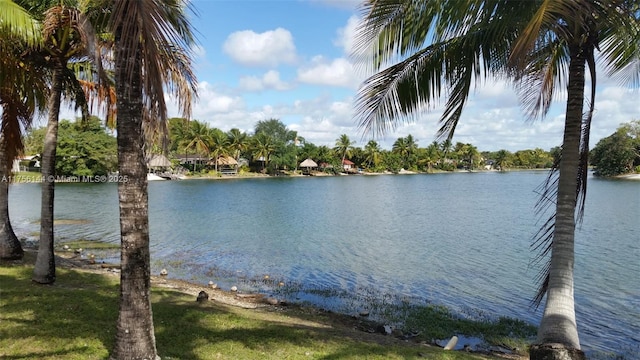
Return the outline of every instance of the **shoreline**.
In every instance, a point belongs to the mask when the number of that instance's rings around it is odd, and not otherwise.
[[[619,175],[612,178],[627,180],[631,180],[640,181],[640,174],[638,173],[632,173],[634,174],[629,174]]]
[[[281,314],[289,319],[303,316],[306,322],[324,320],[331,328],[350,333],[349,337],[362,341],[371,341],[381,345],[410,344],[432,348],[444,348],[442,341],[446,342],[449,339],[437,341],[431,338],[431,341],[419,340],[413,333],[405,334],[399,329],[369,319],[367,314],[350,315],[326,310],[307,304],[289,303],[285,301],[275,301],[263,294],[228,290],[201,285],[185,280],[177,279],[167,276],[151,274],[151,288],[165,289],[192,296],[195,302],[201,292],[205,291],[209,297],[204,301],[211,301],[218,305],[239,308],[250,311]],[[111,278],[119,278],[120,274],[119,264],[93,263],[77,253],[57,250],[55,254],[57,268],[95,274]],[[527,356],[516,353],[514,349],[509,349],[499,346],[493,346],[485,350],[471,350],[461,348],[453,351],[486,356],[487,359],[499,359],[526,360]],[[37,249],[30,247],[24,247],[25,254],[23,259],[19,260],[5,261],[14,265],[33,266],[37,253]],[[461,341],[473,338],[460,335]]]
[[[178,306],[183,306],[192,302],[199,305],[190,306],[189,315],[212,319],[215,314],[227,312],[244,318],[242,324],[256,320],[265,323],[264,328],[285,326],[292,329],[301,329],[307,332],[312,328],[317,330],[314,342],[330,341],[334,337],[346,339],[357,346],[365,357],[377,346],[385,349],[399,347],[413,352],[411,358],[425,357],[421,352],[428,354],[442,354],[438,349],[442,350],[443,346],[414,338],[415,334],[406,334],[402,336],[396,332],[390,333],[382,326],[368,320],[366,316],[347,316],[304,305],[288,304],[271,304],[256,299],[251,295],[211,289],[205,290],[209,295],[208,299],[197,301],[197,295],[204,287],[194,286],[190,283],[153,275],[151,279],[152,294],[155,298],[154,303],[163,303],[165,307],[171,304],[166,301],[164,293],[159,299],[158,291],[168,290],[188,296],[185,304],[184,295],[173,295],[181,298]],[[90,273],[110,279],[109,284],[118,281],[119,273],[116,268],[105,269],[98,264],[92,264],[72,252],[57,252],[56,263],[63,274],[68,274],[70,279],[79,277],[67,272]],[[483,351],[473,351],[468,355],[462,355],[462,350],[455,350],[461,355],[453,355],[457,358],[500,359],[525,360],[525,356],[501,352],[497,349],[490,349]],[[27,271],[32,270],[38,252],[33,248],[25,248],[25,257],[21,260],[0,260],[0,267],[23,267]],[[64,301],[64,292],[78,289],[65,286],[65,280],[62,276],[55,284],[46,286],[47,291],[55,292],[55,301]],[[311,348],[302,356],[295,352],[298,349],[306,350],[305,343],[299,344],[295,342],[292,350],[284,349],[284,353],[295,359],[301,359],[310,355]],[[291,341],[290,329],[285,332],[269,333],[269,340],[278,346],[278,341]],[[158,320],[154,312],[154,322],[158,321],[159,328],[167,325],[173,315],[166,315]],[[82,283],[80,289],[95,289],[101,285]],[[199,324],[196,330],[218,328]],[[102,344],[93,345],[94,350],[104,350]],[[45,328],[52,336],[56,336],[55,329]],[[114,323],[101,321],[102,327],[114,325]],[[248,349],[249,354],[259,354],[259,350]],[[29,281],[27,276],[20,276],[25,281]],[[241,338],[243,333],[234,330]],[[222,347],[223,351],[233,351],[226,348]],[[180,328],[171,330],[179,333]],[[229,337],[235,339],[233,332]],[[95,331],[104,331],[98,327]],[[8,352],[13,355],[20,352]],[[20,301],[16,297],[15,304]],[[222,355],[218,351],[217,358]],[[81,311],[78,316],[84,316]],[[191,295],[193,300],[188,300]]]

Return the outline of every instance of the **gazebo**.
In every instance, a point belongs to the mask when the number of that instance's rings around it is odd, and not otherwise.
[[[234,158],[230,156],[221,155],[216,158],[211,159],[208,163],[208,165],[214,165],[217,171],[219,171],[223,174],[228,175],[237,175],[238,163]]]
[[[154,171],[159,170],[166,170],[166,169],[171,167],[171,162],[164,155],[160,154],[152,154],[149,158],[147,162],[147,165],[149,169]]]
[[[309,158],[305,159],[300,165],[301,168],[304,168],[303,173],[308,174],[310,174],[311,170],[317,168],[318,166],[316,162]]]

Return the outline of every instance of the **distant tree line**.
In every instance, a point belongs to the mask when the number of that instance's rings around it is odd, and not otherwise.
[[[425,147],[420,147],[417,140],[411,135],[397,139],[390,150],[385,150],[374,140],[368,141],[363,147],[359,147],[344,133],[336,139],[334,148],[324,145],[319,146],[307,141],[276,118],[257,122],[252,135],[235,129],[225,132],[216,128],[209,128],[207,124],[196,120],[187,122],[179,118],[172,118],[169,122],[170,139],[169,144],[169,151],[172,157],[186,159],[190,156],[196,158],[215,158],[219,156],[233,156],[236,160],[247,159],[246,170],[273,173],[282,170],[295,170],[303,160],[309,158],[320,164],[329,172],[338,172],[342,170],[342,164],[345,159],[353,162],[355,167],[372,172],[398,172],[402,169],[413,171],[430,172],[435,170],[450,171],[457,169],[479,169],[490,165],[493,169],[506,170],[512,168],[528,169],[535,168],[549,168],[560,148],[547,151],[541,149],[523,150],[514,153],[504,150],[493,152],[480,152],[474,145],[458,142],[454,144],[450,141],[434,142]],[[189,169],[193,171],[210,171],[213,165],[201,164]]]
[[[377,141],[371,139],[361,148],[344,133],[336,139],[334,148],[324,145],[319,146],[307,141],[276,118],[257,122],[252,133],[243,132],[235,128],[226,132],[209,126],[206,122],[195,120],[187,121],[181,118],[171,118],[168,122],[169,134],[167,150],[175,165],[179,165],[181,159],[187,171],[201,173],[216,172],[217,168],[214,159],[220,156],[230,156],[240,162],[242,171],[250,171],[274,174],[280,171],[296,170],[302,161],[309,158],[322,165],[325,171],[333,173],[341,172],[344,159],[353,162],[355,167],[367,172],[390,172],[397,173],[402,170],[422,172],[466,170],[489,168],[503,171],[511,169],[539,169],[551,167],[555,159],[559,156],[560,148],[556,147],[548,151],[538,148],[511,152],[507,150],[491,151],[480,151],[473,144],[445,140],[441,142],[434,141],[422,148],[412,135],[397,138],[390,150],[382,149]],[[68,176],[89,176],[106,174],[117,169],[116,144],[112,131],[102,125],[97,117],[91,117],[86,121],[61,120],[56,156],[56,174]],[[25,139],[25,150],[27,154],[41,154],[46,127],[28,130]],[[158,142],[149,147],[151,152],[160,153],[164,150]],[[601,149],[595,148],[594,154],[600,154]],[[184,163],[191,158],[191,165]]]
[[[558,146],[547,151],[539,148],[511,152],[506,150],[492,151],[480,151],[473,145],[468,143],[444,141],[433,141],[425,147],[420,147],[417,140],[411,135],[397,138],[390,150],[382,149],[376,140],[369,140],[363,147],[359,147],[345,134],[340,135],[332,148],[325,145],[318,146],[306,140],[277,119],[259,121],[251,134],[234,129],[225,132],[198,120],[186,121],[180,118],[171,118],[169,122],[169,154],[172,159],[206,159],[193,166],[184,165],[190,172],[209,172],[218,170],[207,160],[221,156],[230,156],[237,160],[246,159],[243,167],[245,171],[274,173],[281,170],[295,170],[303,160],[309,158],[320,164],[325,164],[327,172],[340,172],[343,159],[350,160],[355,167],[370,172],[398,172],[402,169],[423,172],[483,169],[489,167],[496,170],[550,168],[561,152]],[[109,129],[103,126],[97,117],[91,117],[86,121],[72,122],[64,119],[60,123],[58,149],[56,153],[56,175],[85,176],[104,175],[117,169],[116,142]],[[622,125],[611,135],[599,141],[591,153],[591,164],[598,176],[611,176],[640,171],[640,121],[636,120]],[[29,130],[25,139],[26,152],[30,154],[41,154],[46,127]],[[162,152],[160,145],[153,145],[151,151]]]
[[[307,141],[276,118],[257,122],[252,134],[233,129],[226,132],[216,128],[210,128],[206,123],[195,120],[187,122],[179,118],[171,118],[169,122],[169,153],[174,158],[215,158],[219,156],[233,156],[236,160],[247,159],[246,170],[273,173],[282,170],[296,170],[300,162],[308,158],[323,166],[327,172],[341,172],[344,159],[353,162],[355,167],[372,172],[398,172],[402,169],[413,171],[428,172],[436,170],[451,171],[457,169],[479,169],[488,165],[495,169],[505,170],[511,168],[529,169],[534,168],[549,168],[560,148],[547,151],[541,149],[523,150],[514,153],[504,150],[493,152],[481,152],[473,145],[459,142],[454,144],[450,141],[432,142],[426,147],[420,147],[417,140],[411,135],[397,139],[390,150],[385,150],[374,140],[368,141],[363,147],[359,147],[345,134],[340,135],[336,140],[334,148],[324,145],[319,146]],[[214,166],[203,163],[188,170],[209,171]]]

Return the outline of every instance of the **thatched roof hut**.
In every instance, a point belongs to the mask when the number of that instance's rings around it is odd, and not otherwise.
[[[214,165],[216,170],[221,172],[222,174],[231,175],[236,175],[238,171],[238,162],[233,157],[225,155],[221,155],[216,158],[209,159],[208,165]]]
[[[238,163],[234,158],[230,156],[220,155],[217,159],[213,158],[208,162],[208,165],[216,165],[230,166],[234,166],[238,165]]]
[[[309,158],[305,159],[300,165],[301,168],[303,168],[303,174],[310,175],[312,175],[311,172],[312,169],[316,169],[318,166],[318,164],[311,159]]]
[[[168,168],[172,165],[170,161],[164,155],[160,154],[152,154],[148,159],[147,164],[149,168],[153,169]]]
[[[312,160],[313,159],[308,158],[307,159],[303,161],[300,165],[300,167],[307,168],[314,168],[318,167],[317,163]]]

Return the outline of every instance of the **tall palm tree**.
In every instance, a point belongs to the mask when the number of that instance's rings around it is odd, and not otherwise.
[[[392,146],[392,152],[396,153],[403,157],[408,155],[408,150],[406,142],[404,137],[399,137],[401,138],[396,139]]]
[[[264,171],[268,163],[270,157],[277,147],[273,138],[264,132],[260,132],[253,136],[252,141],[252,146],[253,150],[252,154],[254,158],[262,162],[262,170]]]
[[[45,137],[41,163],[41,169],[43,180],[41,190],[42,192],[39,247],[32,280],[38,283],[46,284],[55,282],[54,232],[53,220],[54,208],[55,174],[55,164],[59,115],[63,94],[65,94],[74,101],[77,107],[82,109],[83,118],[88,118],[88,109],[85,95],[75,72],[68,67],[75,61],[85,61],[86,57],[93,57],[96,40],[92,25],[80,9],[63,5],[56,5],[44,11],[43,34],[46,63],[51,72],[50,80],[51,88],[47,108],[48,115],[47,130]]]
[[[373,168],[377,167],[381,160],[381,149],[379,144],[375,140],[371,140],[364,146],[365,159],[366,163]]]
[[[164,94],[165,88],[172,92],[184,116],[189,119],[193,97],[196,92],[196,80],[192,71],[190,50],[194,40],[185,11],[185,2],[174,0],[137,1],[113,0],[111,6],[110,29],[114,35],[115,47],[115,79],[118,111],[117,132],[119,181],[118,185],[121,240],[121,266],[119,311],[112,359],[157,359],[150,296],[150,266],[147,170],[145,161],[143,123],[166,122],[167,114]]]
[[[0,134],[0,216],[2,217],[0,225],[0,259],[13,260],[22,258],[24,253],[21,245],[13,230],[10,220],[9,215],[8,196],[10,176],[6,175],[11,173],[10,165],[13,159],[7,155],[5,136]],[[3,105],[3,116],[9,107]]]
[[[639,85],[640,43],[638,1],[618,0],[603,2],[591,0],[473,0],[463,3],[448,1],[423,2],[406,0],[365,1],[362,6],[363,20],[359,29],[357,52],[378,73],[367,79],[360,90],[356,105],[359,123],[363,130],[374,133],[388,131],[399,123],[410,119],[440,97],[443,88],[448,88],[449,97],[442,116],[439,134],[451,139],[463,110],[474,80],[481,81],[492,75],[512,78],[521,92],[523,103],[530,117],[543,117],[548,111],[557,88],[566,86],[567,96],[564,138],[557,180],[548,182],[550,187],[544,198],[555,199],[555,211],[539,234],[537,246],[543,250],[543,255],[550,253],[548,267],[543,268],[542,283],[537,302],[546,294],[546,304],[537,339],[538,346],[532,347],[531,358],[536,359],[564,352],[575,358],[582,358],[575,317],[573,290],[574,239],[576,217],[580,216],[586,188],[586,170],[590,127],[595,101],[596,78],[595,53],[600,50],[600,56],[610,73],[629,71],[634,85]],[[584,91],[587,69],[591,79],[589,106],[585,109]],[[563,344],[563,350],[546,345],[552,343]]]
[[[235,160],[238,162],[242,152],[246,150],[249,144],[249,139],[247,134],[243,132],[236,128],[232,128],[227,134],[229,143],[229,147],[233,153]]]
[[[29,13],[12,1],[2,1],[0,5],[0,103],[2,110],[0,121],[0,180],[0,259],[20,259],[23,255],[23,250],[12,228],[9,215],[8,201],[9,181],[12,163],[15,158],[23,149],[22,130],[29,127],[35,111],[42,110],[45,103],[46,91],[45,77],[41,67],[37,67],[31,60],[31,57],[41,44],[40,24],[31,17]]]
[[[183,140],[185,143],[185,151],[193,150],[197,157],[208,154],[210,153],[209,145],[211,142],[211,133],[206,123],[204,123],[197,121],[193,121],[189,123],[189,128],[186,135],[187,137]],[[194,160],[193,169],[194,173],[196,170],[196,164],[197,160],[198,159]]]
[[[418,141],[410,134],[408,134],[405,138],[405,142],[406,142],[409,155],[414,155],[418,147],[417,143]]]
[[[213,128],[210,132],[209,139],[210,137],[210,146],[209,144],[210,155],[214,160],[215,171],[218,172],[218,161],[220,156],[224,156],[228,155],[229,151],[229,140],[226,134],[219,129]]]
[[[355,141],[350,140],[347,134],[342,134],[336,141],[335,148],[334,146],[334,151],[341,156],[341,167],[344,166],[345,157],[349,156],[351,151],[355,145]]]

